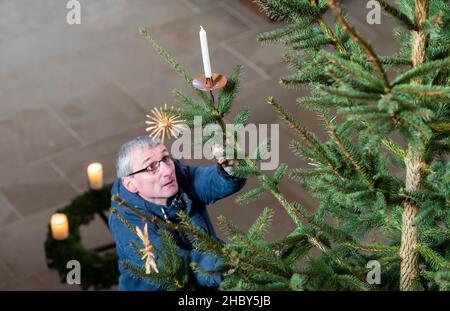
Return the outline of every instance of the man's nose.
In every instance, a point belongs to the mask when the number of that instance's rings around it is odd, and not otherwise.
[[[159,168],[161,176],[167,176],[172,174],[172,170],[173,170],[171,166],[163,162],[160,162],[160,168]]]

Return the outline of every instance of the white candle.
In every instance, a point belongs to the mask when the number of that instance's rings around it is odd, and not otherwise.
[[[66,215],[62,213],[56,213],[51,216],[50,224],[51,228],[52,237],[57,240],[63,240],[67,238],[69,234],[69,228],[68,219]]]
[[[211,78],[212,76],[211,66],[210,62],[208,46],[206,33],[202,26],[200,26],[200,30],[199,34],[200,38],[201,48],[203,62],[205,75],[206,78]]]
[[[89,187],[93,190],[98,190],[102,188],[103,186],[103,171],[102,164],[97,162],[93,163],[91,163],[87,168],[87,172],[89,184]]]

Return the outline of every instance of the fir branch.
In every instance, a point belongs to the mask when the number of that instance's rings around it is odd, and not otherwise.
[[[301,25],[299,25],[296,23],[292,23],[287,25],[280,28],[262,33],[257,36],[257,41],[263,43],[268,43],[275,44],[283,41],[283,38],[287,35],[289,35],[295,32],[299,29],[301,29]]]
[[[436,272],[435,277],[435,281],[439,286],[441,290],[445,290],[448,291],[450,290],[450,271],[448,270],[446,271],[440,271]]]
[[[415,24],[410,20],[408,16],[404,14],[396,8],[388,4],[386,1],[382,0],[377,0],[377,1],[380,5],[386,12],[387,13],[395,18],[404,24],[408,29],[413,30],[417,30],[417,28]]]
[[[304,183],[312,178],[314,179],[318,179],[323,176],[327,173],[327,171],[323,169],[313,168],[315,169],[310,169],[296,168],[289,171],[289,177],[294,180],[301,183]]]
[[[340,229],[331,226],[321,221],[316,218],[309,218],[310,223],[322,232],[332,237],[333,240],[356,250],[364,251],[374,253],[381,253],[389,255],[393,255],[398,253],[399,248],[396,246],[388,246],[376,243],[370,244],[361,243],[357,241],[352,237]]]
[[[251,160],[245,159],[245,160],[242,165],[241,163],[233,168],[233,175],[237,177],[246,178],[254,176],[260,176],[262,175],[261,171],[257,169],[255,165],[249,165],[247,164],[251,162]]]
[[[421,65],[425,62],[426,51],[428,40],[428,34],[421,28],[423,23],[425,23],[428,16],[429,4],[429,0],[415,0],[414,23],[419,29],[413,32],[412,57],[412,61],[413,69]],[[422,84],[422,80],[418,79],[412,82],[414,84],[418,85]]]
[[[348,86],[344,86],[339,88],[324,86],[320,86],[319,88],[325,92],[330,94],[331,95],[335,95],[343,98],[344,99],[350,99],[371,100],[379,100],[381,96],[381,94],[377,93],[369,93],[357,90],[354,89]]]
[[[291,218],[298,227],[302,224],[301,219],[305,219],[306,217],[306,211],[299,203],[295,202],[289,202],[278,190],[270,189],[270,191],[275,198],[277,199],[280,204],[286,211]],[[263,182],[264,184],[264,179]]]
[[[298,16],[307,16],[311,18],[315,18],[321,14],[321,8],[311,6],[309,2],[305,1],[284,1],[262,0],[253,0],[259,6],[260,10],[273,20],[294,19]]]
[[[287,164],[281,163],[279,166],[276,170],[272,178],[276,185],[277,184],[284,178],[284,177],[286,173],[288,168]]]
[[[336,0],[328,0],[328,4],[331,9],[335,15],[342,27],[346,32],[357,44],[361,46],[366,53],[368,60],[373,63],[375,70],[381,75],[384,87],[386,94],[390,90],[391,86],[390,85],[385,71],[384,70],[378,57],[375,53],[370,45],[362,38],[356,33],[352,27],[350,27],[342,15],[337,5]]]
[[[310,242],[312,246],[316,247],[318,249],[336,263],[336,264],[350,272],[353,272],[353,268],[339,257],[328,247],[323,244],[318,238],[314,237],[309,237],[308,241]]]
[[[322,73],[320,68],[313,66],[308,66],[302,70],[290,75],[285,75],[280,78],[280,82],[287,87],[293,89],[299,89],[306,83],[310,82],[314,82],[322,76],[325,72]]]
[[[325,75],[326,61],[317,53],[313,55],[308,55],[306,52],[307,61],[301,57],[300,58],[300,53],[291,52],[289,53],[284,53],[282,57],[284,61],[288,64],[290,68],[296,71],[294,74],[281,77],[281,81],[295,85],[296,81],[299,81],[298,83],[304,83],[300,81],[310,81],[316,82],[325,83],[328,78]]]
[[[300,231],[300,227],[298,228],[297,228],[287,236],[277,240],[273,241],[268,244],[270,248],[277,250],[281,250],[284,248],[289,247],[292,245],[297,245],[308,240],[308,236],[304,232]]]
[[[418,248],[419,253],[423,256],[425,260],[431,264],[435,269],[443,268],[444,269],[450,270],[450,262],[444,258],[435,251],[427,246],[423,244],[420,244]]]
[[[434,122],[432,123],[428,123],[429,126],[435,131],[440,133],[444,133],[449,134],[450,132],[450,122]]]
[[[161,229],[157,231],[163,242],[163,251],[159,250],[159,257],[165,261],[165,266],[170,265],[171,269],[168,270],[172,273],[177,270],[177,268],[180,264],[180,258],[177,251],[178,246],[173,236],[167,230]]]
[[[283,53],[282,58],[283,61],[288,64],[288,65],[291,69],[299,71],[306,66],[308,66],[308,64],[304,64],[299,58],[299,56],[297,52],[293,52],[290,51]]]
[[[298,42],[312,39],[317,37],[318,38],[325,38],[320,31],[313,27],[312,28],[308,27],[303,27],[296,31],[295,33],[285,37],[282,37],[282,40],[285,45],[293,46],[294,45]]]
[[[304,283],[305,281],[303,277],[298,273],[294,273],[291,277],[289,284],[289,288],[295,291],[299,291],[303,290],[305,284]]]
[[[179,112],[181,115],[188,123],[193,124],[195,117],[201,117],[203,122],[207,124],[215,121],[215,109],[211,110],[211,107],[207,105],[203,102],[198,102],[187,96],[178,90],[174,90],[173,93],[177,100],[180,105],[184,106]]]
[[[123,217],[123,216],[119,214],[118,210],[115,208],[111,208],[110,210],[111,214],[115,216],[124,224],[125,224],[128,229],[136,234],[137,234],[136,229],[136,228],[131,225],[128,221],[128,220]]]
[[[244,126],[248,123],[249,117],[249,111],[248,107],[246,107],[237,113],[233,121],[233,124],[236,126],[240,126],[240,125]]]
[[[171,230],[174,230],[176,226],[172,224],[168,223],[157,217],[152,215],[152,216],[146,214],[142,212],[136,208],[130,205],[125,201],[122,199],[117,195],[112,195],[111,200],[116,202],[120,205],[123,206],[138,216],[158,225],[161,225]]]
[[[308,147],[312,149],[324,159],[330,168],[339,178],[344,179],[342,175],[339,172],[337,168],[334,164],[329,158],[325,149],[326,147],[316,138],[314,134],[306,130],[300,123],[300,122],[276,102],[274,101],[273,97],[269,97],[267,101],[277,111],[281,118],[283,118],[290,127],[294,129],[300,138],[305,142]]]
[[[296,42],[291,45],[293,50],[313,49],[317,49],[322,47],[330,43],[331,41],[326,37],[322,35],[318,35],[310,38],[304,38],[306,39],[296,41]]]
[[[287,281],[284,277],[275,273],[273,269],[267,267],[263,267],[259,265],[255,264],[249,260],[246,260],[242,258],[238,257],[234,257],[233,265],[240,268],[239,269],[250,271],[253,273],[257,273],[256,272],[262,273],[262,275],[273,276],[271,277],[281,278]]]
[[[370,289],[369,285],[352,275],[344,274],[346,275],[338,275],[337,280],[340,284],[344,285],[353,290],[364,291],[369,291]]]
[[[214,239],[203,231],[195,228],[191,225],[179,225],[168,223],[154,215],[148,215],[142,212],[138,209],[132,206],[127,203],[117,195],[113,195],[111,199],[116,202],[120,205],[123,206],[138,216],[145,219],[150,222],[158,225],[167,229],[171,231],[180,231],[185,233],[197,240],[202,241],[209,246],[209,250],[214,252],[215,254],[220,255],[222,254],[222,246],[220,242]],[[188,223],[187,217],[181,211],[178,215],[184,223]]]
[[[331,138],[335,141],[336,145],[339,147],[343,154],[352,164],[356,172],[358,172],[365,182],[370,191],[374,189],[374,184],[367,171],[364,164],[361,159],[359,155],[356,154],[352,147],[350,143],[344,141],[338,134],[335,127],[325,114],[324,112],[320,112],[319,115],[323,121]]]
[[[180,226],[176,226],[176,230],[178,230],[187,234],[189,239],[194,243],[196,248],[205,252],[208,252],[218,257],[223,257],[223,246],[221,242],[217,240],[200,227],[192,222],[192,220],[185,211],[180,210],[177,214],[180,220]]]
[[[341,68],[337,66],[329,65],[326,69],[325,75],[331,78],[331,81],[327,85],[331,84],[337,87],[347,87],[355,89],[364,92],[378,94],[384,94],[383,86],[379,84],[375,85],[370,83],[370,82],[360,78],[356,75],[352,73],[347,72]],[[320,89],[320,86],[317,87]]]
[[[300,97],[296,99],[296,104],[301,107],[305,109],[316,111],[317,110],[328,109],[335,106],[338,107],[350,107],[354,105],[351,101],[345,98],[342,99],[334,97],[335,98],[329,98],[329,96],[323,96],[319,97]]]
[[[165,290],[169,290],[184,289],[184,284],[176,277],[169,282],[167,280],[174,276],[163,272],[157,273],[146,274],[146,272],[144,268],[137,266],[130,262],[125,260],[121,263],[125,269],[131,272],[131,273],[135,278],[144,280],[148,282],[154,282],[157,284],[161,284],[160,286]]]
[[[450,56],[447,59],[441,60],[430,61],[409,70],[396,77],[391,86],[393,86],[407,82],[414,78],[421,77],[431,72],[441,69],[445,68],[450,67]]]
[[[275,275],[277,275],[283,278],[288,278],[291,273],[290,269],[285,267],[283,263],[268,246],[261,243],[258,245],[258,242],[241,234],[237,234],[232,237],[233,243],[237,243],[245,249],[249,254],[247,263],[251,261],[253,265],[256,265],[266,270],[270,270]],[[241,258],[246,257],[241,254]]]
[[[262,187],[256,187],[241,195],[240,194],[236,200],[236,202],[239,204],[247,204],[258,199],[266,190]]]
[[[406,137],[408,138],[410,145],[414,145],[414,148],[418,148],[419,150],[424,148],[424,143],[428,141],[432,137],[432,133],[431,129],[427,126],[422,117],[416,115],[416,114],[404,111],[399,114],[399,122],[403,125],[403,129],[406,133]]]
[[[271,146],[271,140],[266,138],[258,145],[253,155],[253,158],[257,161],[259,161],[263,159],[270,150]]]
[[[373,253],[378,253],[386,255],[394,256],[395,255],[397,259],[399,259],[398,255],[399,247],[397,246],[387,246],[382,244],[376,243],[369,244],[365,243],[348,242],[342,241],[341,241],[343,244],[357,250]]]
[[[440,69],[438,73],[434,79],[433,80],[432,84],[435,85],[446,85],[446,84],[450,85],[450,83],[448,80],[449,74],[449,70],[447,69]]]
[[[436,241],[439,244],[450,240],[450,229],[440,227],[433,223],[434,226],[428,226],[420,230],[421,234],[421,239],[424,240],[424,239]]]
[[[193,272],[205,278],[211,277],[214,273],[217,273],[217,270],[213,269],[206,269],[200,268],[199,264],[196,262],[192,262],[191,261],[190,266]]]
[[[302,157],[309,161],[308,165],[315,167],[314,174],[310,171],[308,172],[304,171],[300,174],[294,170],[292,177],[310,176],[320,174],[320,177],[325,177],[329,179],[335,177],[335,181],[338,185],[344,183],[348,181],[347,177],[341,177],[340,172],[345,166],[338,162],[341,160],[333,150],[330,150],[330,159],[338,169],[334,169],[333,167],[323,165],[325,161],[323,161],[321,156],[314,153],[314,151],[304,146],[299,142],[293,140],[290,147],[294,154],[300,157]],[[333,176],[328,177],[328,174],[331,172]],[[321,180],[322,178],[317,179]]]
[[[267,233],[271,225],[274,214],[274,210],[267,208],[265,208],[255,222],[251,227],[249,230],[248,235],[251,240],[258,240],[256,239],[262,240]]]
[[[381,63],[387,65],[406,65],[411,66],[412,64],[412,63],[411,59],[406,57],[400,56],[379,56],[380,60]]]
[[[446,99],[450,98],[450,87],[440,86],[421,85],[407,84],[396,85],[391,91],[395,94],[410,94],[422,96],[427,96],[437,98],[442,98]]]
[[[219,98],[218,112],[220,115],[222,117],[230,111],[233,102],[239,90],[240,84],[240,78],[242,66],[238,65],[233,69],[233,71],[227,82],[226,86],[222,90],[220,93]]]
[[[227,236],[231,236],[244,235],[244,232],[241,230],[229,220],[225,217],[221,215],[217,218],[218,222],[218,224],[223,232],[225,232]]]
[[[366,88],[369,88],[371,91],[376,92],[383,93],[383,82],[376,77],[374,77],[372,73],[367,71],[363,66],[353,61],[347,60],[335,54],[322,50],[321,55],[323,57],[337,68],[341,70],[348,75],[350,75],[349,80],[356,82]]]
[[[196,93],[200,97],[206,102],[209,102],[210,100],[206,94],[202,91],[194,87],[192,83],[193,79],[184,67],[177,63],[175,59],[171,56],[170,56],[168,52],[155,41],[148,30],[144,27],[139,27],[139,34],[151,44],[153,48],[161,58],[167,62],[183,79]]]
[[[306,258],[306,257],[308,253],[311,249],[312,247],[310,243],[306,240],[296,244],[295,244],[288,248],[282,250],[281,255],[283,259],[284,262],[290,266],[295,265],[297,266],[299,260]],[[294,271],[298,272],[300,271],[295,270]]]
[[[384,138],[381,140],[382,144],[387,148],[385,149],[389,150],[399,161],[404,162],[404,160],[406,156],[406,151],[404,150],[398,145],[391,140],[393,139],[388,138]]]
[[[348,52],[344,46],[340,41],[334,34],[332,31],[325,22],[321,15],[318,19],[318,22],[321,29],[324,34],[334,45],[339,53],[344,55],[348,55]],[[317,0],[311,0],[311,5],[315,7],[317,7]]]

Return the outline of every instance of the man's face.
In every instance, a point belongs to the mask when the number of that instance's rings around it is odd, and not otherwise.
[[[155,173],[144,171],[129,177],[124,177],[122,181],[126,188],[130,191],[138,194],[145,200],[158,204],[165,205],[168,199],[156,199],[151,197],[170,197],[176,194],[178,190],[178,186],[176,178],[174,162],[170,159],[166,158],[170,155],[164,144],[159,144],[149,148],[137,148],[132,151],[130,159],[130,165],[133,172],[135,172],[147,167],[152,163],[159,161],[159,166]],[[166,161],[161,161],[159,160],[166,159]]]

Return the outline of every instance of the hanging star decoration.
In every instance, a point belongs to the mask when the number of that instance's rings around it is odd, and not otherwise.
[[[163,108],[153,108],[151,111],[152,115],[145,115],[151,120],[144,122],[149,125],[146,129],[150,136],[155,137],[161,137],[162,143],[164,143],[164,139],[166,135],[169,137],[177,138],[181,133],[185,124],[185,120],[180,117],[173,108],[168,109],[166,104]]]
[[[150,242],[148,235],[147,226],[147,222],[144,226],[143,231],[141,231],[136,225],[136,232],[139,238],[142,240],[144,247],[143,249],[139,250],[143,255],[141,258],[142,260],[146,260],[145,266],[146,272],[146,274],[150,274],[152,269],[157,273],[159,273],[156,263],[154,259],[154,255],[152,251],[153,247]]]

